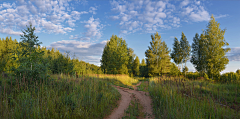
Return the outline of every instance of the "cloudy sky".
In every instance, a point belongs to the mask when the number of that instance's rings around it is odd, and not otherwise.
[[[103,48],[112,34],[117,35],[125,39],[129,47],[133,48],[134,52],[141,59],[145,58],[144,52],[145,52],[151,40],[150,35],[157,31],[161,34],[162,38],[171,50],[174,38],[175,37],[180,38],[183,31],[191,45],[195,33],[201,34],[206,27],[212,13],[216,19],[220,24],[220,29],[226,29],[225,38],[232,50],[227,55],[230,61],[226,69],[222,72],[236,71],[240,66],[240,1],[238,0],[185,0],[166,0],[162,1],[154,0],[142,0],[123,0],[119,1],[115,0],[29,0],[31,1],[21,0],[17,1],[11,0],[0,0],[0,37],[3,38],[10,36],[15,39],[20,40],[21,31],[30,21],[36,28],[36,34],[41,42],[43,42],[42,46],[46,46],[48,48],[54,47],[62,52],[69,51],[72,56],[75,52],[75,56],[81,60],[95,64],[100,66],[100,60]],[[195,70],[189,61],[187,65],[191,71]]]

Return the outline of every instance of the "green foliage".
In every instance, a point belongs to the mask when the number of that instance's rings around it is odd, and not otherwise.
[[[224,83],[229,82],[235,82],[240,81],[240,77],[239,74],[232,72],[228,72],[230,73],[225,73],[220,76],[220,81],[222,82],[226,82]]]
[[[171,63],[170,75],[173,76],[179,76],[180,74],[180,72],[177,66],[173,63]]]
[[[146,77],[147,75],[147,67],[145,61],[145,59],[142,59],[140,66],[140,76],[142,77]]]
[[[240,70],[239,68],[236,72],[239,76],[240,74]]]
[[[139,76],[140,72],[139,70],[140,62],[138,57],[137,55],[133,63],[133,72],[134,76]]]
[[[12,66],[12,71],[14,71],[15,76],[21,78],[26,78],[29,83],[33,83],[32,80],[39,81],[40,79],[44,79],[48,76],[47,74],[47,70],[48,64],[46,60],[41,57],[45,54],[43,53],[45,52],[37,50],[37,47],[39,47],[41,43],[40,41],[39,43],[38,37],[34,34],[35,28],[36,27],[32,27],[32,25],[30,22],[30,26],[26,28],[23,32],[22,30],[23,34],[24,35],[20,35],[22,40],[19,44],[20,47],[17,47],[17,52],[13,55],[13,59],[20,65],[17,68],[13,67]],[[20,48],[21,46],[21,50]]]
[[[192,48],[192,52],[191,50],[192,56],[190,62],[194,65],[195,69],[203,76],[204,73],[206,73],[206,64],[205,60],[206,54],[207,52],[205,47],[204,46],[204,36],[205,35],[201,34],[200,38],[197,32],[195,36],[193,39]]]
[[[188,67],[186,65],[183,69],[183,73],[185,73],[185,75],[188,71]]]
[[[101,67],[104,73],[109,74],[127,74],[132,73],[132,64],[131,64],[133,61],[133,50],[127,47],[126,41],[121,38],[117,37],[117,35],[112,35],[112,36],[105,46],[104,49],[102,56],[101,63]],[[128,71],[130,70],[131,72]]]
[[[215,19],[212,15],[207,27],[207,28],[204,32],[203,37],[204,41],[204,45],[203,46],[205,51],[206,51],[204,55],[204,60],[202,60],[206,62],[206,72],[211,79],[214,79],[214,76],[220,75],[218,74],[225,69],[229,61],[226,55],[227,52],[230,51],[230,48],[222,48],[229,45],[225,40],[224,36],[225,32],[225,28],[224,30],[221,30],[219,27],[220,25]]]
[[[174,39],[173,50],[170,54],[170,55],[174,62],[178,65],[181,63],[182,63],[183,58],[182,51],[183,53],[180,43],[176,37]]]
[[[160,35],[159,35],[157,31],[154,35],[151,35],[152,42],[151,40],[150,45],[149,47],[148,45],[148,51],[147,49],[145,53],[147,64],[148,72],[148,76],[152,76],[161,75],[169,72],[170,68],[170,58],[169,54],[170,50],[168,50],[168,48],[165,42],[163,41],[162,40]]]

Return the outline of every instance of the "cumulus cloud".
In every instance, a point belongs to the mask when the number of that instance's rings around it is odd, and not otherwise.
[[[231,51],[227,53],[227,58],[228,56],[229,61],[240,61],[240,47],[233,47],[235,48],[231,48]]]
[[[185,0],[181,2],[180,5],[181,7],[185,6],[189,4],[189,0]]]
[[[149,32],[153,32],[159,28],[179,27],[179,22],[177,22],[170,24],[164,24],[164,20],[168,19],[167,20],[169,23],[171,19],[174,22],[173,18],[169,18],[167,14],[171,13],[175,7],[174,5],[169,3],[166,1],[150,1],[146,0],[148,1],[112,1],[111,4],[112,8],[111,10],[118,14],[109,17],[112,19],[121,21],[119,23],[121,29],[120,33],[127,34],[133,33],[138,31]]]
[[[55,48],[56,48],[61,52],[70,51],[71,55],[72,54],[76,53],[75,54],[78,59],[82,59],[84,61],[96,64],[97,65],[99,65],[100,60],[103,50],[104,47],[107,42],[108,41],[103,41],[99,43],[81,42],[83,41],[73,40],[63,40],[61,41],[53,42],[53,43],[49,45],[51,46],[47,46],[48,49]]]
[[[71,10],[74,8],[71,8],[67,0],[43,0],[27,1],[21,0],[15,2],[9,3],[3,2],[5,3],[0,4],[0,31],[1,33],[17,35],[21,32],[22,29],[26,27],[26,25],[30,25],[27,23],[32,22],[33,26],[36,27],[38,33],[39,32],[55,33],[57,34],[59,33],[64,34],[68,32],[74,31],[75,24],[81,17],[81,15],[91,13],[96,14],[95,10],[98,10],[94,7],[90,7],[90,11],[89,12],[85,11],[81,11]],[[76,1],[71,1],[74,2],[78,2]]]
[[[204,6],[202,1],[193,0],[175,1],[152,1],[148,0],[144,1],[141,0],[137,1],[116,1],[114,0],[110,2],[112,7],[111,9],[115,14],[109,17],[110,19],[119,21],[119,25],[121,29],[120,33],[127,33],[127,34],[139,31],[141,32],[145,32],[152,33],[157,31],[155,30],[159,30],[175,28],[180,27],[182,21],[188,22],[189,21],[194,22],[198,22],[207,21],[211,18],[209,13]],[[226,15],[219,15],[219,18],[224,17],[226,17]],[[136,25],[131,23],[134,23],[132,22],[138,23],[137,27],[135,27]],[[179,5],[174,4],[179,2]]]
[[[69,38],[70,39],[75,39],[88,41],[92,39],[92,41],[96,41],[101,38],[102,34],[102,32],[101,31],[104,26],[105,25],[101,24],[99,19],[98,18],[96,19],[93,18],[93,16],[89,18],[89,20],[81,22],[82,24],[83,22],[84,26],[86,32],[82,33],[81,32],[82,36],[76,35],[73,36],[72,34]]]

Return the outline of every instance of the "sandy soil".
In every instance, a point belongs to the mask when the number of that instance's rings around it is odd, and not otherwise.
[[[114,86],[120,93],[122,95],[119,103],[119,106],[113,110],[113,112],[107,117],[104,119],[121,119],[124,115],[124,109],[125,111],[128,107],[130,103],[131,99],[131,95],[134,94],[137,99],[139,99],[141,105],[144,107],[143,112],[147,114],[146,115],[145,119],[154,119],[154,116],[153,116],[151,103],[152,101],[150,97],[148,92],[138,91],[136,86],[138,86],[142,83],[141,82],[134,86],[134,90],[117,86]]]

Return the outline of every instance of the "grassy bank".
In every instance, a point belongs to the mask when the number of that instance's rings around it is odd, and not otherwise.
[[[64,76],[57,75],[53,75],[50,79],[43,80],[42,82],[29,85],[23,82],[26,79],[15,79],[7,78],[0,77],[0,117],[3,118],[102,118],[111,113],[111,110],[117,106],[116,102],[119,100],[120,96],[119,92],[110,85],[112,84],[107,81],[102,80],[92,77],[84,77],[84,79],[78,78],[72,78]]]
[[[206,81],[200,80],[202,81],[191,81],[183,78],[163,77],[154,78],[150,79],[149,87],[149,91],[153,101],[154,113],[156,118],[214,118],[236,118],[240,117],[239,110],[240,95],[239,91],[240,87],[239,84],[230,84],[210,83]]]

